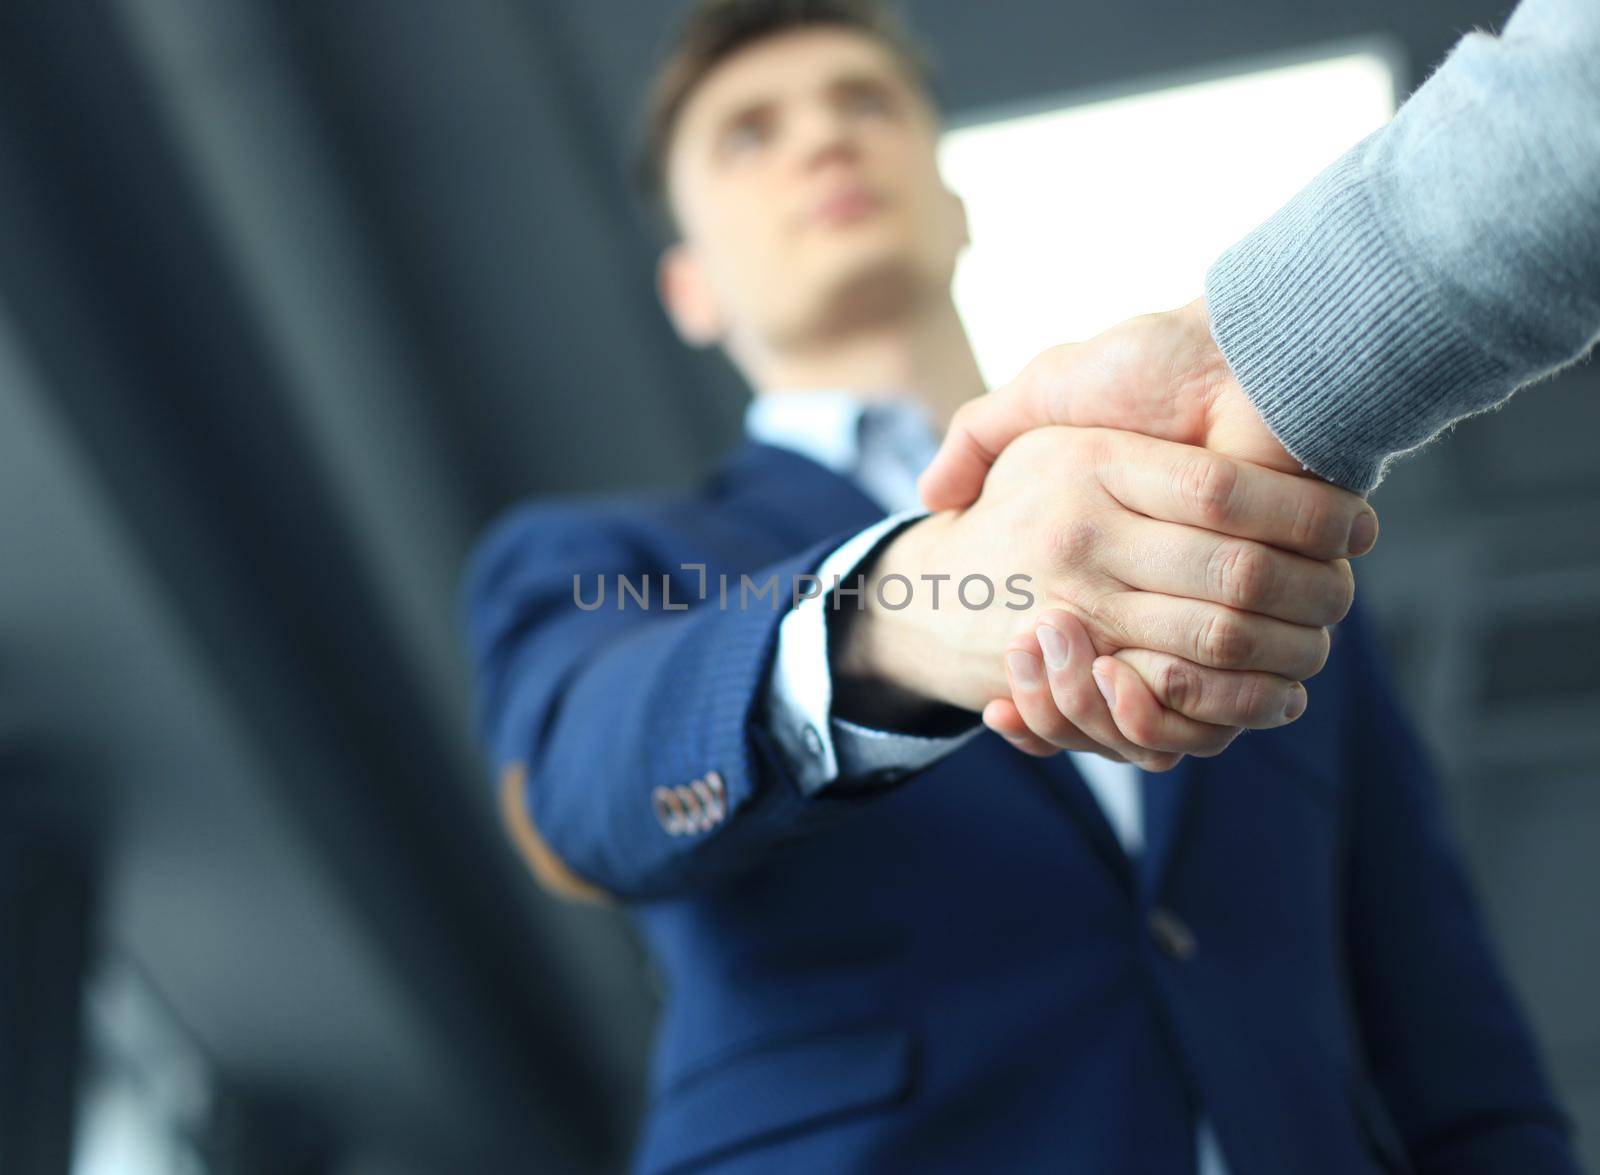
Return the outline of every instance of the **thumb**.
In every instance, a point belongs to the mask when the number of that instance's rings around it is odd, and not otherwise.
[[[918,488],[925,505],[932,511],[965,508],[978,498],[989,468],[1008,444],[1024,432],[1049,425],[1073,423],[1069,409],[1072,398],[1065,387],[1057,386],[1057,394],[1049,394],[1052,382],[1033,377],[1032,365],[1006,386],[967,402],[954,414],[939,451],[919,479]]]
[[[1213,438],[1232,446],[1234,455],[1284,469],[1294,462],[1256,416],[1248,398],[1238,392],[1237,423],[1227,429],[1215,428],[1217,388],[1237,385],[1212,336],[1202,298],[1177,310],[1131,319],[1084,343],[1056,347],[1039,354],[1010,385],[965,404],[955,415],[941,449],[918,483],[924,502],[933,510],[963,508],[978,498],[986,473],[1005,446],[1026,430],[1051,425],[1117,428],[1175,442],[1216,448]]]

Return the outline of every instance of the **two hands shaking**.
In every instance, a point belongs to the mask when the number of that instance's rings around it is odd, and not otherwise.
[[[1373,548],[1377,518],[1364,498],[1307,474],[1271,433],[1230,371],[1213,340],[1203,303],[1131,320],[1086,343],[1057,347],[1038,356],[1013,382],[960,408],[919,487],[932,515],[900,531],[864,569],[869,582],[982,573],[997,583],[1025,573],[1036,601],[1029,610],[944,608],[915,596],[897,610],[880,605],[885,593],[867,590],[861,611],[846,610],[832,642],[840,704],[877,710],[845,716],[874,721],[936,703],[982,712],[984,723],[1028,754],[1088,750],[1159,772],[1187,755],[1218,755],[1242,731],[1292,723],[1308,706],[1303,682],[1321,670],[1329,651],[1328,631],[1352,606],[1354,583],[1348,560]]]

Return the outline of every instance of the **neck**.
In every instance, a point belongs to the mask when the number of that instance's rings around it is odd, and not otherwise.
[[[753,387],[762,395],[792,394],[817,389],[847,389],[867,399],[912,395],[930,411],[942,432],[959,405],[986,391],[968,336],[947,291],[938,297],[895,318],[846,331],[836,331],[773,348],[740,364]]]

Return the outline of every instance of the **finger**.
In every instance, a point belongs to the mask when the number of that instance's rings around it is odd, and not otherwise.
[[[1275,728],[1296,720],[1307,709],[1307,690],[1298,682],[1267,673],[1226,671],[1209,668],[1165,653],[1129,648],[1114,653],[1115,658],[1133,669],[1160,706],[1203,723],[1257,729]]]
[[[1058,749],[1095,750],[1100,744],[1081,730],[1056,707],[1045,677],[1043,662],[1038,643],[1031,632],[1015,640],[1004,654],[1008,680],[1016,710],[1031,733]],[[1107,729],[1114,731],[1114,724],[1106,723]],[[1116,736],[1118,744],[1126,744],[1120,736]]]
[[[1128,514],[1118,524],[1117,541],[1104,544],[1105,569],[1129,586],[1168,595],[1207,601],[1301,625],[1318,627],[1337,623],[1345,616],[1354,600],[1354,579],[1347,560],[1320,561],[1249,539],[1237,538],[1194,527]]]
[[[1045,757],[1061,753],[1062,749],[1046,742],[1028,730],[1011,699],[993,699],[985,708],[981,716],[985,726],[1025,753]],[[1086,747],[1086,753],[1093,753],[1112,762],[1124,763],[1128,761],[1125,757],[1103,746]]]
[[[1220,755],[1240,732],[1238,728],[1204,724],[1162,707],[1133,670],[1114,657],[1099,657],[1093,664],[1092,673],[1123,736],[1141,746],[1203,757]],[[1166,770],[1162,766],[1144,768],[1153,771]]]
[[[1097,617],[1116,631],[1113,645],[1168,653],[1214,669],[1259,671],[1298,681],[1305,681],[1320,671],[1327,659],[1329,640],[1327,629],[1294,624],[1213,603],[1143,591],[1115,592],[1103,600]]]
[[[1376,536],[1376,515],[1362,497],[1314,478],[1301,477],[1229,458],[1195,447],[1120,432],[1106,447],[1097,473],[1106,489],[1127,507],[1145,515],[1257,541],[1322,560],[1364,554]],[[1359,518],[1372,527],[1371,535],[1351,535]]]
[[[993,699],[985,707],[981,716],[984,725],[999,735],[1018,750],[1039,757],[1046,757],[1060,753],[1062,749],[1047,742],[1030,732],[1011,699]]]
[[[1174,764],[1151,754],[1151,749],[1135,744],[1122,735],[1093,680],[1090,670],[1096,653],[1086,628],[1075,616],[1058,609],[1042,613],[1035,631],[1044,662],[1052,709],[1081,733],[1125,760],[1153,770],[1163,770]]]

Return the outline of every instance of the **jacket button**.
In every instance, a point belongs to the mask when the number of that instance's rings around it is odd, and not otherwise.
[[[704,783],[710,794],[709,812],[712,823],[717,823],[723,820],[727,813],[726,783],[718,771],[708,771],[704,777]]]
[[[687,831],[685,814],[679,799],[672,790],[662,786],[657,786],[651,795],[652,805],[659,823],[669,835],[680,835]]]
[[[814,758],[822,758],[824,748],[821,736],[815,726],[807,724],[802,732],[802,742],[808,754]]]
[[[1185,922],[1169,909],[1165,907],[1155,907],[1147,914],[1147,928],[1157,948],[1168,957],[1179,962],[1185,962],[1193,958],[1197,951],[1197,943],[1193,932]]]
[[[684,828],[686,832],[704,832],[709,826],[699,798],[690,785],[678,785],[673,790],[685,812]]]
[[[721,820],[722,816],[720,805],[709,784],[703,777],[691,781],[690,788],[698,803],[702,816],[702,830],[712,827]]]

